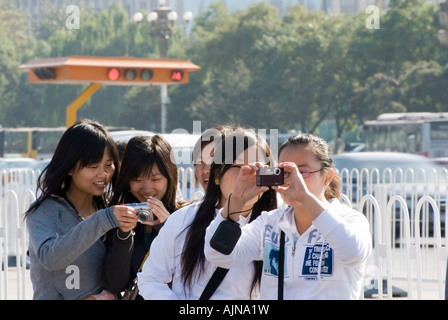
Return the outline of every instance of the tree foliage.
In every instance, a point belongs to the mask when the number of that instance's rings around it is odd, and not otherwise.
[[[327,15],[320,11],[307,11],[300,5],[290,6],[281,18],[276,8],[265,3],[258,3],[242,11],[229,12],[221,1],[215,2],[200,13],[188,35],[182,36],[184,30],[177,26],[169,42],[168,57],[188,59],[202,67],[200,72],[190,73],[190,83],[186,85],[169,86],[168,129],[183,128],[190,129],[193,120],[201,120],[203,128],[228,121],[250,125],[257,128],[288,130],[297,129],[316,133],[324,120],[335,120],[338,136],[383,112],[420,111],[448,111],[448,48],[438,43],[437,32],[441,28],[438,18],[438,8],[422,0],[392,0],[388,11],[381,11],[381,29],[368,29],[365,25],[367,13]],[[48,3],[46,12],[32,29],[29,25],[27,15],[13,7],[11,0],[0,0],[0,121],[3,126],[59,126],[65,123],[65,107],[85,88],[81,86],[53,85],[30,85],[25,74],[16,68],[30,59],[73,55],[158,57],[158,42],[149,36],[150,28],[148,23],[135,24],[118,4],[95,14],[89,7],[81,7],[80,29],[68,29],[64,27],[66,14]],[[112,126],[127,126],[160,131],[160,87],[133,87],[111,86],[101,88],[78,113],[80,117],[90,117]]]

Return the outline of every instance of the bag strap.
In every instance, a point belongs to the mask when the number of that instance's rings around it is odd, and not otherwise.
[[[144,264],[150,253],[150,251],[148,250],[139,268],[138,272],[141,272]]]
[[[285,234],[282,230],[281,232],[280,239],[279,257],[278,274],[278,300],[283,300],[284,282],[284,264],[285,238]]]
[[[220,284],[229,270],[229,269],[222,268],[218,267],[213,274],[203,291],[199,299],[200,300],[209,300]]]

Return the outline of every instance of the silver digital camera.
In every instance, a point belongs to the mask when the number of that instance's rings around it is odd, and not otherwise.
[[[143,222],[148,222],[156,220],[156,218],[150,207],[148,207],[146,202],[141,202],[143,203],[131,203],[126,205],[134,208],[138,218],[138,222],[142,223]]]

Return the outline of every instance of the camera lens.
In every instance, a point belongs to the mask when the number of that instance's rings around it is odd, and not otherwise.
[[[144,210],[139,210],[138,215],[138,221],[141,222],[146,222],[150,220],[150,215],[148,211]]]
[[[274,173],[276,175],[280,175],[281,171],[281,169],[279,168],[275,168]]]

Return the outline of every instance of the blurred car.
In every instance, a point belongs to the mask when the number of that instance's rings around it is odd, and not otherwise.
[[[127,143],[132,137],[137,136],[150,136],[155,135],[155,133],[151,131],[141,130],[121,130],[117,131],[110,131],[110,134],[114,141],[117,142],[122,141]]]
[[[342,192],[345,194],[349,193],[351,187],[352,196],[358,194],[356,189],[361,188],[361,196],[368,194],[367,178],[365,174],[361,175],[361,169],[365,168],[370,171],[375,168],[379,170],[379,175],[375,174],[370,176],[371,187],[381,186],[385,190],[388,198],[392,195],[404,195],[409,210],[415,207],[418,200],[425,195],[431,196],[435,200],[439,199],[439,207],[441,223],[441,232],[443,238],[445,231],[446,197],[447,193],[447,171],[446,167],[427,158],[419,155],[411,154],[388,152],[358,152],[337,154],[332,157],[340,175],[345,167],[350,172],[354,169],[358,169],[359,175],[354,174],[350,182],[346,173],[342,175],[343,181]],[[429,234],[433,235],[433,211],[431,206],[429,206],[428,214],[429,228]],[[390,181],[397,169],[402,169],[404,182],[398,181]],[[397,204],[396,212],[397,222],[401,210]],[[406,169],[411,169],[414,173],[414,182],[411,181],[411,174]],[[386,169],[391,169],[391,174],[382,175]],[[369,193],[374,193],[376,188],[371,188]],[[357,181],[362,176],[362,181]],[[426,176],[422,173],[426,172]]]
[[[11,182],[17,178],[17,171],[13,171],[10,169],[33,169],[33,168],[37,162],[35,159],[29,158],[15,157],[11,158],[5,157],[7,158],[0,158],[0,170],[10,170],[6,173],[1,173],[2,177],[1,179],[3,184],[6,182]]]
[[[447,168],[448,168],[448,157],[443,157],[439,158],[431,158],[432,161],[438,164],[442,165]]]
[[[32,168],[37,162],[38,161],[32,158],[25,158],[19,157],[15,158],[9,158],[5,157],[7,158],[2,158],[2,164],[6,164],[6,169]]]
[[[192,167],[192,154],[193,148],[196,142],[200,138],[200,134],[176,133],[171,133],[167,134],[159,134],[172,146],[175,159],[176,163],[179,168],[184,167]],[[134,136],[152,136],[157,134],[151,131],[139,130],[125,130],[121,131],[111,131],[110,133],[115,142],[119,142],[122,141],[126,143]]]
[[[381,171],[387,168],[394,170],[398,168],[411,168],[415,170],[422,168],[426,170],[431,168],[440,169],[445,167],[427,158],[419,155],[403,153],[387,152],[350,152],[348,153],[343,153],[332,156],[336,168],[340,170],[344,168],[350,169],[355,168],[359,169],[364,168],[370,169],[377,168]]]
[[[4,159],[5,158],[0,158],[0,170],[2,169],[6,169],[8,168],[7,163]]]
[[[51,158],[46,159],[40,160],[38,160],[35,164],[34,163],[33,170],[39,170],[41,173],[44,170],[51,160]]]

